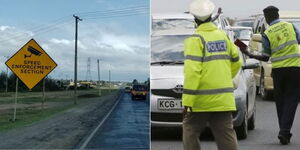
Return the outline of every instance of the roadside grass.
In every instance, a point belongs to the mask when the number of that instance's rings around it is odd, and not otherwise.
[[[18,104],[38,104],[38,106],[32,106],[17,108],[17,118],[15,122],[12,121],[13,117],[13,113],[14,111],[13,107],[5,110],[0,110],[0,133],[14,128],[20,127],[31,124],[38,121],[46,119],[54,115],[65,111],[76,106],[73,104],[74,96],[74,91],[58,91],[54,92],[46,92],[45,97],[45,104],[49,102],[56,105],[50,107],[46,107],[42,110],[40,105],[42,101],[42,92],[24,92],[18,94]],[[95,98],[99,97],[99,89],[92,89],[88,90],[78,90],[78,103],[82,103],[87,102],[91,100],[95,100]],[[14,93],[8,93],[6,94],[0,93],[0,109],[2,105],[13,105],[15,100]],[[109,94],[113,92],[117,91],[117,89],[107,90],[109,89],[101,89],[101,97]]]
[[[6,113],[1,113],[0,122],[0,132],[2,132],[15,128],[20,127],[31,124],[38,121],[46,119],[54,115],[69,109],[70,108],[74,107],[74,105],[69,105],[65,106],[53,108],[45,109],[44,110],[38,109],[23,108],[17,110],[17,116],[15,121],[13,123],[13,109],[12,109]]]
[[[66,102],[73,101],[74,97],[74,91],[55,91],[53,92],[45,92],[45,102]],[[43,94],[42,92],[21,92],[23,93],[18,93],[18,100],[17,98],[18,103],[23,104],[30,104],[35,103],[42,102]],[[97,89],[91,89],[89,90],[78,90],[77,94],[79,99],[82,98],[95,97],[99,97],[99,90]],[[14,92],[11,92],[7,93],[0,93],[0,105],[3,104],[13,104],[15,99],[15,94]],[[116,91],[116,89],[112,89],[111,91],[107,89],[102,89],[101,92],[101,96],[104,96],[111,92]]]

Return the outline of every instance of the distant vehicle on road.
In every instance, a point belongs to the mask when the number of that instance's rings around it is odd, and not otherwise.
[[[125,89],[124,89],[126,93],[130,93],[131,92],[131,88],[129,87],[125,87]]]
[[[133,101],[134,100],[139,99],[146,100],[147,90],[146,86],[144,85],[139,84],[135,84],[134,86],[133,84],[133,87],[131,91],[131,96]]]
[[[150,71],[151,93],[150,102],[151,100],[151,127],[182,127],[182,102],[181,98],[183,89],[183,80],[184,58],[183,49],[184,39],[190,36],[194,33],[194,29],[175,29],[171,30],[164,30],[153,32],[151,39],[151,62]],[[240,57],[243,61],[244,65],[237,75],[234,80],[235,87],[234,91],[237,111],[233,113],[233,123],[237,132],[238,137],[242,139],[246,138],[248,133],[248,129],[255,129],[255,116],[256,108],[255,101],[256,93],[255,82],[252,69],[258,67],[258,61],[251,59],[247,59],[241,52]]]

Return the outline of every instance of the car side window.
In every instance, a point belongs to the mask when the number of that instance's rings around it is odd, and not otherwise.
[[[260,20],[259,19],[256,25],[256,27],[254,33],[258,33],[259,31]]]
[[[224,19],[225,25],[225,26],[229,26],[229,22],[228,24],[227,19]]]
[[[225,30],[225,25],[223,15],[220,19],[221,25],[223,30],[224,28]]]

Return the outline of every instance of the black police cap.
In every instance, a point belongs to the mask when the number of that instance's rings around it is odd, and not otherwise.
[[[272,13],[280,11],[279,10],[277,7],[273,6],[269,6],[267,7],[262,11],[265,13]]]

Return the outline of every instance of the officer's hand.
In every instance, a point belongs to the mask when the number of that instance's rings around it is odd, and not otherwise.
[[[249,56],[250,54],[250,52],[246,49],[248,48],[240,48],[240,51],[245,54]]]
[[[218,12],[216,13],[221,14],[222,12],[222,8],[218,8]]]

